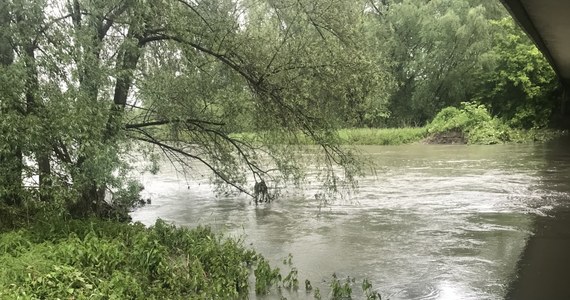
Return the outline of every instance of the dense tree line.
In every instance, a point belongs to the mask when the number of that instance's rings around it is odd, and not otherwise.
[[[105,213],[106,194],[113,193],[115,202],[127,206],[135,202],[139,187],[124,176],[132,169],[126,158],[138,152],[163,154],[183,166],[194,160],[209,167],[220,182],[242,192],[251,193],[247,179],[281,178],[294,180],[301,176],[291,146],[271,142],[272,137],[307,138],[319,146],[327,183],[334,183],[339,179],[332,171],[335,165],[343,166],[348,179],[354,172],[354,159],[338,146],[335,130],[340,127],[375,127],[425,125],[440,109],[473,100],[489,105],[493,113],[523,127],[546,126],[554,110],[555,75],[537,50],[509,18],[497,1],[437,0],[428,1],[396,0],[265,0],[166,0],[160,1],[108,0],[0,0],[0,203],[16,206],[29,199],[74,203],[68,208],[76,214]],[[231,134],[246,131],[259,133],[260,140],[253,142]]]
[[[384,57],[389,61],[389,72],[396,82],[396,88],[390,93],[387,105],[388,114],[383,121],[368,124],[374,126],[424,126],[439,111],[448,106],[458,107],[461,102],[476,100],[489,106],[494,114],[507,119],[526,118],[515,122],[517,126],[545,126],[552,117],[553,107],[553,93],[556,88],[555,74],[541,54],[523,32],[516,26],[499,1],[457,1],[447,0],[425,1],[388,0],[372,2],[377,22],[381,23],[381,30],[377,30],[378,39],[383,40]]]

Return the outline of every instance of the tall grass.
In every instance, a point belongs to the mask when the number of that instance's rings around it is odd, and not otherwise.
[[[412,127],[408,128],[395,128],[375,129],[367,128],[345,129],[339,130],[339,135],[343,144],[356,145],[393,145],[408,144],[418,142],[426,138],[427,134],[426,128],[420,127]]]
[[[337,133],[341,144],[352,145],[396,145],[414,143],[426,138],[427,134],[426,128],[421,127],[412,127],[408,128],[385,128],[381,129],[365,128],[339,129]],[[232,134],[233,138],[245,140],[251,142],[260,142],[262,141],[270,143],[289,144],[308,145],[315,144],[311,139],[301,134],[295,135],[290,135],[286,136],[279,133],[274,134],[266,133],[261,134],[248,132],[249,133],[240,133]]]
[[[547,129],[532,129],[528,130],[520,129],[513,129],[505,125],[499,120],[495,118],[491,118],[484,122],[476,122],[470,127],[463,126],[465,122],[461,123],[447,121],[440,124],[435,121],[431,124],[425,127],[389,128],[361,128],[341,129],[337,132],[340,143],[346,145],[397,145],[417,143],[424,141],[428,143],[433,142],[438,140],[430,141],[430,137],[436,136],[451,130],[457,130],[466,134],[468,144],[528,143],[539,142],[544,142],[556,138],[564,133],[560,131]],[[266,132],[262,134],[254,133],[244,133],[232,134],[233,138],[239,139],[254,143],[282,144],[311,145],[315,143],[311,139],[301,134],[295,135],[271,134]]]

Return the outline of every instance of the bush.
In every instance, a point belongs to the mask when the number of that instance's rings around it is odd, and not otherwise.
[[[223,299],[245,298],[248,292],[250,269],[257,264],[260,258],[254,251],[246,249],[239,241],[223,238],[207,228],[201,227],[192,230],[174,227],[159,220],[152,228],[146,228],[138,224],[134,225],[95,220],[81,221],[56,221],[49,226],[45,224],[33,226],[27,230],[13,231],[0,235],[0,263],[5,267],[0,270],[0,299],[25,298],[53,299],[57,298],[124,299],[202,298]]]
[[[427,127],[428,133],[432,135],[442,134],[447,132],[456,131],[464,134],[468,143],[477,144],[494,144],[503,143],[511,141],[511,133],[512,129],[499,119],[492,117],[487,108],[483,105],[472,102],[463,102],[460,109],[453,107],[448,107],[439,112],[433,120]]]
[[[139,224],[129,224],[98,220],[73,220],[53,219],[48,222],[40,221],[27,228],[0,234],[0,299],[246,299],[252,290],[261,295],[287,290],[296,293],[299,287],[298,273],[296,268],[292,266],[291,257],[284,261],[291,271],[284,278],[280,273],[280,269],[271,267],[268,261],[260,255],[244,247],[240,240],[227,239],[205,227],[191,229],[177,228],[160,220],[149,229]],[[354,280],[340,283],[333,274],[332,298],[350,297]],[[370,283],[363,285],[363,291],[369,299],[379,299],[379,294],[373,291]],[[306,292],[311,293],[310,281],[305,280]],[[320,297],[320,291],[315,288],[314,297]]]

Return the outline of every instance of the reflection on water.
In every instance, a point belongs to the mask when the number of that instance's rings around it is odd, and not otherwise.
[[[207,180],[201,177],[187,181],[167,166],[156,176],[146,175],[142,178],[153,204],[132,213],[134,220],[150,225],[159,217],[179,225],[193,226],[205,224],[233,236],[243,236],[245,241],[278,265],[291,252],[301,282],[308,278],[326,294],[328,282],[334,272],[340,277],[368,278],[383,296],[390,299],[502,299],[514,274],[517,261],[531,232],[533,216],[548,214],[563,196],[561,190],[544,188],[549,185],[563,184],[555,180],[558,170],[554,168],[544,171],[548,166],[545,160],[546,146],[474,146],[409,145],[392,147],[362,147],[363,154],[377,165],[377,173],[359,179],[360,189],[348,199],[336,202],[322,209],[313,195],[319,192],[317,185],[309,185],[302,191],[285,191],[284,196],[273,203],[256,207],[246,197],[215,198]],[[294,296],[300,298],[307,296],[302,292]]]
[[[549,189],[557,192],[558,197],[548,199],[552,208],[547,215],[534,215],[533,234],[528,241],[519,261],[517,275],[510,287],[506,299],[520,300],[533,299],[570,299],[570,290],[568,286],[568,272],[570,268],[570,156],[570,140],[566,139],[551,144],[546,153],[546,166],[542,171],[542,184]]]

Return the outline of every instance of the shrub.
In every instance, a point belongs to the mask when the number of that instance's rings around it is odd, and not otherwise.
[[[98,220],[67,220],[55,219],[50,222],[39,222],[27,228],[0,234],[0,299],[246,299],[250,291],[250,281],[255,279],[255,293],[263,295],[275,291],[280,293],[284,288],[296,293],[299,283],[297,269],[291,265],[291,255],[286,262],[290,269],[289,274],[283,278],[279,268],[272,268],[267,260],[252,250],[245,248],[240,240],[226,239],[205,226],[192,229],[178,228],[159,220],[150,229],[138,224],[129,224]],[[354,280],[342,283],[333,275],[333,298],[350,297]],[[362,287],[366,295],[376,295],[368,284]],[[314,297],[320,297],[320,291],[315,288]],[[311,285],[307,279],[306,287]]]
[[[177,228],[160,220],[152,227],[146,228],[138,224],[133,225],[97,220],[80,220],[61,221],[55,220],[48,226],[44,224],[0,235],[0,262],[6,267],[0,270],[0,299],[25,298],[53,299],[57,298],[124,299],[202,298],[223,299],[244,298],[248,291],[248,284],[251,267],[257,264],[267,264],[254,251],[246,249],[239,240],[225,239],[204,226],[193,229]]]
[[[433,120],[427,127],[428,132],[432,135],[440,134],[452,131],[462,132],[467,139],[467,143],[480,144],[494,144],[507,142],[511,141],[511,133],[512,129],[499,119],[492,117],[487,108],[483,105],[472,102],[463,102],[460,109],[453,107],[448,107],[439,112]]]

